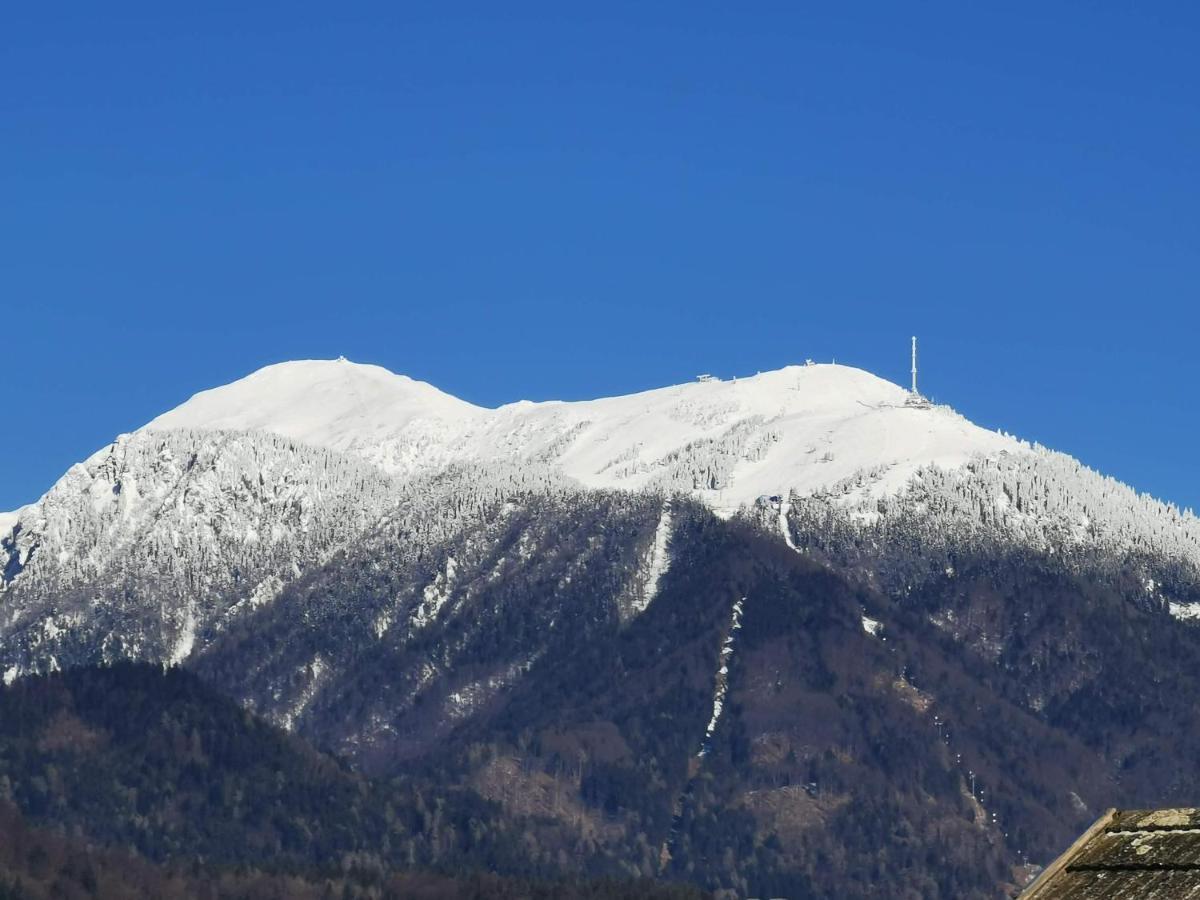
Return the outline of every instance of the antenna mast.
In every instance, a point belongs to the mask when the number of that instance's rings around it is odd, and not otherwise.
[[[916,336],[912,336],[912,361],[911,370],[912,382],[911,393],[915,395],[918,394],[917,379],[917,340]]]
[[[929,400],[921,395],[918,391],[917,376],[917,339],[915,335],[912,337],[911,366],[911,375],[912,379],[911,390],[904,404],[907,407],[918,409],[927,409],[931,408],[931,404]]]

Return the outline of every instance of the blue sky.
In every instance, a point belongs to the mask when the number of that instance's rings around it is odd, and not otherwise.
[[[5,11],[0,44],[0,351],[7,407],[0,423],[0,510],[34,500],[73,462],[194,393],[281,359],[345,355],[419,377],[476,403],[620,393],[685,380],[699,372],[740,375],[811,358],[851,363],[903,383],[909,334],[922,336],[924,387],[978,422],[1048,444],[1156,495],[1200,508],[1196,474],[1197,287],[1200,283],[1200,10],[1193,4],[1070,3],[624,4],[329,4],[30,4]]]

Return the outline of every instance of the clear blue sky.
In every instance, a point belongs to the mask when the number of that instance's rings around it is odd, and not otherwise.
[[[419,377],[476,403],[613,394],[680,381],[703,371],[738,375],[812,358],[857,364],[897,381],[906,379],[908,335],[923,337],[924,387],[980,423],[1052,445],[1156,495],[1200,508],[1196,471],[1200,234],[1200,11],[1194,3],[651,3],[541,4],[85,3],[9,5],[0,24],[0,351],[6,407],[0,421],[0,510],[34,500],[73,462],[194,393],[280,359],[345,355]]]

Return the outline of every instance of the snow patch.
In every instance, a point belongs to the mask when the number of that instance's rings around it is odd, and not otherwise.
[[[423,589],[422,600],[412,619],[412,628],[417,629],[424,628],[436,619],[439,612],[450,597],[457,572],[457,563],[454,557],[448,557],[443,572],[439,572],[434,581]]]
[[[191,653],[195,644],[197,624],[194,609],[190,605],[185,620],[169,659],[170,665],[177,666],[183,663]]]
[[[1170,614],[1177,619],[1181,621],[1193,621],[1200,620],[1200,602],[1181,603],[1170,601],[1168,607]]]
[[[248,603],[251,609],[256,609],[273,601],[283,589],[283,581],[278,575],[270,575],[261,582],[255,589],[248,599]]]
[[[728,687],[728,664],[734,652],[735,638],[736,632],[740,630],[743,605],[746,598],[742,597],[732,607],[729,631],[722,648],[714,693],[712,713],[697,758],[703,758],[710,752],[712,739],[722,714]]]
[[[780,500],[778,520],[780,531],[787,545],[790,549],[798,551],[791,534],[790,527],[787,516],[790,509],[790,500],[787,496]]]
[[[663,504],[649,556],[645,585],[640,599],[633,602],[633,615],[639,615],[647,609],[656,597],[660,586],[661,579],[670,565],[668,546],[672,531],[672,514],[670,500],[666,500]]]
[[[294,730],[295,722],[312,701],[320,687],[324,676],[328,670],[328,666],[320,655],[315,655],[308,666],[302,669],[308,676],[308,683],[284,714],[279,718],[283,728],[290,732]]]
[[[373,629],[377,639],[382,639],[390,629],[393,623],[393,616],[390,610],[386,610],[378,615],[373,625]]]
[[[448,694],[444,710],[447,718],[453,721],[459,721],[468,717],[499,692],[514,683],[520,676],[528,671],[540,656],[540,652],[532,655],[527,659],[513,663],[490,677],[469,683]]]
[[[266,605],[276,599],[282,591],[284,584],[283,580],[277,575],[268,576],[260,582],[250,594],[232,605],[224,614],[226,619],[231,619],[247,609],[254,610]]]

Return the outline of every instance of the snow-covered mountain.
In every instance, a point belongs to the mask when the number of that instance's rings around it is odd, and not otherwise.
[[[908,391],[862,370],[836,365],[805,365],[729,380],[706,379],[636,394],[581,402],[519,402],[492,409],[475,406],[403,375],[341,359],[274,364],[228,385],[202,392],[70,469],[40,501],[0,518],[0,670],[10,674],[59,664],[63,655],[130,656],[182,661],[247,610],[269,602],[286,586],[386,525],[405,529],[407,543],[419,551],[473,528],[511,493],[609,490],[696,498],[724,518],[740,514],[761,519],[794,546],[793,532],[824,508],[837,508],[843,528],[931,527],[944,534],[979,532],[1038,548],[1063,541],[1159,554],[1194,566],[1200,558],[1200,525],[1194,517],[1132,491],[1064,457],[974,425],[947,407],[908,404]],[[646,566],[660,573],[667,563],[671,524],[665,505]],[[1186,616],[1192,609],[1177,602],[1171,608]]]
[[[1021,450],[1018,441],[978,428],[944,406],[925,410],[906,406],[907,391],[862,370],[832,364],[793,367],[728,381],[706,380],[619,397],[577,402],[517,402],[493,410],[474,406],[427,385],[376,367],[341,360],[293,362],[270,366],[232,384],[204,392],[149,423],[143,430],[204,429],[266,432],[361,457],[394,476],[408,477],[453,463],[475,463],[500,459],[547,463],[585,488],[658,489],[691,491],[718,507],[735,508],[764,494],[809,493],[866,469],[889,471],[874,486],[881,494],[899,489],[918,468],[928,465],[958,466],[974,456]]]
[[[583,402],[521,402],[486,410],[384,369],[337,360],[283,363],[196,396],[71,468],[39,501],[0,518],[0,679],[124,658],[183,664],[260,715],[366,768],[391,773],[411,763],[436,769],[441,784],[478,792],[512,812],[555,818],[583,854],[598,852],[634,874],[674,873],[746,894],[722,873],[747,870],[711,847],[754,846],[760,872],[790,872],[810,861],[815,833],[851,872],[879,866],[867,819],[915,837],[911,856],[932,873],[954,852],[982,885],[1009,877],[1000,870],[1077,831],[1099,804],[1176,802],[1195,780],[1185,764],[1200,748],[1193,679],[1200,647],[1200,522],[1191,513],[1143,495],[1061,454],[977,427],[949,408],[911,402],[906,390],[858,369],[820,364]]]

